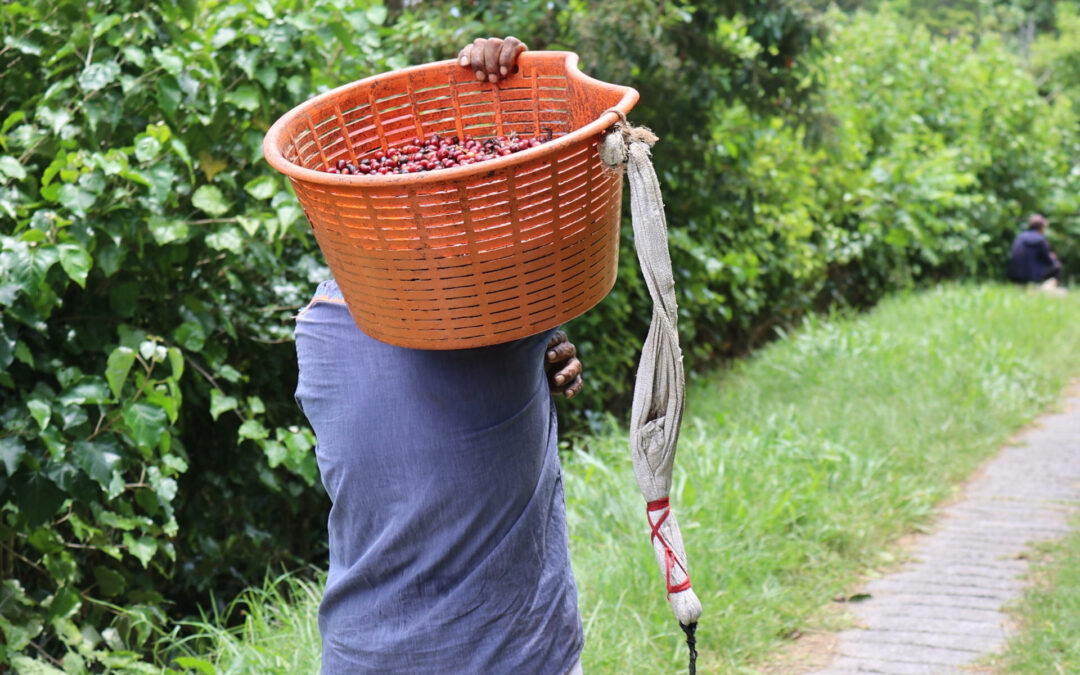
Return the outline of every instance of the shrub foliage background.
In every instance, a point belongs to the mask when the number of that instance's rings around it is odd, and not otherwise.
[[[1057,227],[1055,244],[1068,268],[1080,263],[1076,69],[1080,30],[1075,11],[1000,4],[1002,36],[978,28],[940,39],[884,6],[876,14],[821,14],[794,0],[705,3],[616,0],[584,0],[427,2],[405,11],[374,0],[183,0],[171,4],[124,0],[20,0],[0,6],[0,544],[0,667],[40,658],[68,671],[142,669],[158,634],[203,603],[226,600],[272,567],[323,561],[326,500],[318,484],[310,434],[292,400],[295,372],[290,318],[326,271],[289,187],[260,159],[261,136],[278,115],[317,91],[405,64],[448,57],[476,35],[514,33],[535,48],[573,48],[591,75],[639,87],[643,97],[632,118],[661,134],[654,156],[665,190],[679,288],[683,338],[692,365],[744,350],[809,310],[833,304],[870,304],[888,290],[948,277],[998,277],[1011,238],[1026,212],[1043,210]],[[608,300],[570,327],[590,372],[585,411],[622,410],[649,312],[626,227],[619,282]],[[1021,45],[1012,29],[1037,12],[1041,35]]]

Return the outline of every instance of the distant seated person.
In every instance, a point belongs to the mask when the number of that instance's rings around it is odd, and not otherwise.
[[[1061,265],[1056,256],[1051,250],[1045,232],[1048,224],[1046,218],[1038,213],[1029,217],[1027,229],[1016,236],[1012,245],[1008,267],[1008,275],[1011,280],[1018,283],[1032,283],[1041,284],[1050,280],[1061,281]]]

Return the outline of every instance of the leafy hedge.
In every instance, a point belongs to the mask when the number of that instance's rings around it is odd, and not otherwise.
[[[426,2],[411,10],[388,12],[378,0],[191,0],[153,4],[134,0],[21,0],[0,6],[0,322],[0,668],[41,656],[70,672],[151,668],[142,661],[160,634],[202,602],[226,600],[273,566],[323,561],[326,500],[318,484],[311,434],[292,401],[295,373],[291,317],[326,271],[288,186],[260,159],[261,136],[276,117],[313,93],[364,75],[449,55],[477,34],[516,33],[534,47],[574,48],[597,77],[635,85],[644,95],[633,117],[662,135],[654,155],[664,186],[680,288],[681,326],[692,366],[746,347],[820,303],[872,301],[888,290],[929,278],[999,274],[1002,254],[1023,214],[1038,207],[1058,217],[1077,212],[1076,115],[1063,97],[1051,105],[1039,97],[1034,80],[998,40],[940,42],[890,16],[819,19],[795,2],[706,3],[599,0],[583,15],[583,0]],[[617,410],[626,397],[649,312],[626,229],[619,282],[609,299],[570,327],[589,368],[586,411]],[[1074,47],[1065,33],[1053,46],[1059,60]],[[1080,261],[1070,242],[1065,263]],[[826,41],[825,24],[840,25]]]
[[[386,10],[376,2],[346,9],[340,2],[76,2],[7,2],[2,9],[3,63],[0,85],[0,217],[3,223],[0,259],[0,420],[0,503],[4,504],[1,530],[0,665],[34,645],[75,672],[94,663],[115,669],[132,660],[162,626],[211,596],[229,597],[271,566],[319,559],[325,546],[314,518],[325,511],[312,449],[314,439],[291,400],[295,369],[290,317],[326,272],[295,200],[261,158],[262,134],[288,104],[352,76],[401,66],[383,48],[381,37]]]

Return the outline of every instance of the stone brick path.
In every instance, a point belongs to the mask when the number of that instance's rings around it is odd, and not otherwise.
[[[1080,502],[1080,392],[1067,398],[1063,413],[1045,415],[994,458],[967,487],[958,501],[945,508],[933,534],[919,535],[912,548],[912,561],[898,572],[867,584],[868,599],[849,605],[860,628],[841,632],[832,663],[814,675],[836,675],[862,672],[907,675],[935,675],[970,672],[972,662],[1001,649],[1011,630],[1002,608],[1021,594],[1028,563],[1025,553],[1035,542],[1059,537],[1068,532],[1068,518]]]

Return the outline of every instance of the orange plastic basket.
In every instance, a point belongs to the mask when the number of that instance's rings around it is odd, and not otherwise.
[[[541,332],[586,312],[609,292],[616,278],[622,186],[621,174],[604,169],[596,150],[601,134],[619,118],[610,108],[627,114],[639,98],[635,89],[600,82],[579,72],[577,55],[566,52],[526,52],[517,60],[518,72],[496,84],[476,80],[473,71],[448,60],[359,80],[309,100],[277,120],[264,139],[264,154],[271,165],[289,177],[332,273],[358,326],[371,337],[397,346],[427,349],[461,349],[504,342]],[[341,159],[352,161],[433,133],[484,138],[505,135],[545,136],[549,128],[555,138],[537,147],[468,166],[404,175],[338,175],[321,171]]]

